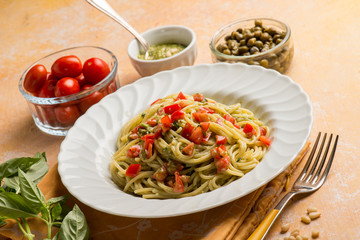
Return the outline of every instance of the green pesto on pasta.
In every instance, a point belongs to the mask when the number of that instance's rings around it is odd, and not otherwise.
[[[260,162],[271,143],[269,136],[269,129],[247,109],[241,107],[241,104],[225,105],[205,97],[201,94],[185,95],[181,92],[155,101],[150,107],[127,122],[120,132],[117,142],[117,150],[111,161],[111,175],[114,182],[125,192],[145,198],[153,198],[162,199],[187,197],[214,190],[244,176]]]

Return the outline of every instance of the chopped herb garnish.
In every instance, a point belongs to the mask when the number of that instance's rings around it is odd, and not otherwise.
[[[141,114],[142,118],[144,118],[146,114],[144,113]]]

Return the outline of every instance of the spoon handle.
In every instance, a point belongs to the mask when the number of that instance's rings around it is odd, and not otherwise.
[[[149,46],[145,39],[130,25],[120,16],[118,15],[114,9],[110,6],[106,0],[86,0],[88,3],[102,12],[107,15],[120,24],[132,34],[139,42],[143,47],[146,53],[148,51],[149,47]]]

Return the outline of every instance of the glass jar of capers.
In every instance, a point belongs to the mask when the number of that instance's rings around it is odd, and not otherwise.
[[[259,65],[268,68],[275,69],[281,73],[285,73],[289,67],[293,58],[294,50],[289,26],[286,24],[274,19],[264,18],[257,18],[255,19],[250,19],[237,21],[229,24],[217,31],[211,40],[210,46],[213,62],[228,62],[232,63],[237,62],[241,62],[253,65]]]

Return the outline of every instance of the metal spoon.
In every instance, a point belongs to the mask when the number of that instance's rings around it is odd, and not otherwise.
[[[118,15],[114,9],[110,6],[106,0],[86,0],[88,3],[102,12],[107,15],[120,24],[134,36],[138,41],[144,49],[143,49],[145,53],[145,57],[147,57],[148,53],[149,45],[145,39],[130,25],[120,16]]]

